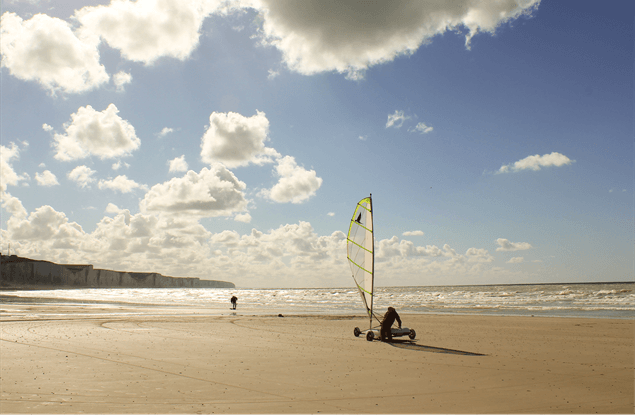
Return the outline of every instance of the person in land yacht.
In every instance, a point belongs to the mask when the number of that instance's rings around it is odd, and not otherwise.
[[[400,329],[402,323],[399,315],[393,307],[388,307],[388,310],[384,316],[381,324],[380,337],[381,341],[392,341],[392,336],[391,327],[396,319]]]

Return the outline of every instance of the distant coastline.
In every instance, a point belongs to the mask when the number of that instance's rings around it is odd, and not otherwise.
[[[166,276],[153,272],[124,272],[99,269],[95,269],[89,264],[57,264],[49,261],[35,260],[14,255],[7,256],[0,254],[0,289],[5,290],[59,289],[82,288],[235,288],[235,284],[230,282],[213,280],[201,280],[197,278],[182,278]]]

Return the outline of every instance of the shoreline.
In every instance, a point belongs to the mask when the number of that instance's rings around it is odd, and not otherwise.
[[[120,314],[117,309],[136,309],[137,314],[155,314],[164,310],[176,311],[180,309],[188,314],[225,315],[230,303],[211,298],[209,302],[189,301],[166,302],[162,300],[154,301],[136,301],[121,297],[99,299],[94,296],[87,298],[72,298],[30,295],[34,292],[30,290],[21,295],[0,291],[0,316],[7,315],[4,304],[30,304],[37,308],[46,308],[46,304],[73,307],[85,305],[102,306],[101,314]],[[445,316],[521,317],[574,318],[625,320],[635,319],[631,310],[597,309],[548,307],[536,308],[509,307],[505,308],[484,306],[471,308],[451,308],[437,307],[433,304],[425,308],[398,307],[400,314],[428,316],[432,315]],[[256,316],[275,315],[281,314],[288,315],[318,316],[339,315],[354,315],[365,316],[363,310],[356,306],[346,307],[317,307],[311,304],[264,304],[242,303],[239,300],[238,311]],[[142,289],[150,292],[156,289]],[[84,289],[90,291],[99,289]]]
[[[235,311],[221,307],[202,307],[195,305],[167,304],[160,305],[156,304],[128,303],[111,301],[43,298],[42,299],[7,296],[0,294],[0,303],[7,305],[34,306],[33,312],[38,316],[46,315],[46,311],[37,311],[51,306],[66,307],[65,312],[70,313],[72,309],[83,306],[95,308],[85,310],[84,316],[91,312],[94,318],[104,318],[108,315],[115,317],[122,314],[129,315],[148,316],[169,312],[169,316],[214,316],[219,317],[237,314],[246,317],[276,317],[280,315],[288,317],[322,318],[327,319],[347,317],[352,319],[359,318],[367,321],[368,317],[361,312],[356,312],[345,310],[317,313],[313,310],[304,312],[279,310],[258,310],[251,307],[245,307],[239,308]],[[403,311],[399,313],[403,317],[427,317],[431,316],[444,317],[456,316],[461,317],[502,318],[530,318],[563,319],[611,320],[622,321],[635,321],[635,317],[630,313],[625,312],[623,316],[610,316],[558,315],[519,313],[515,314],[502,312],[495,313],[482,310],[459,312],[446,312],[432,311],[428,312],[414,311]],[[7,317],[14,317],[0,305],[0,324]],[[101,311],[97,308],[101,306]]]
[[[534,286],[583,285],[606,285],[635,284],[635,281],[611,281],[607,282],[599,281],[593,282],[542,282],[520,283],[485,284],[459,285],[430,285],[414,286],[410,285],[388,286],[379,285],[374,287],[379,289],[394,288],[435,288],[450,287],[454,288],[471,287],[491,287]],[[157,289],[176,288],[174,287],[97,287],[70,285],[42,284],[44,285],[26,284],[19,284],[14,286],[4,285],[0,285],[0,291],[32,291],[49,290],[102,289],[123,289],[138,288]],[[338,289],[346,289],[351,287],[344,286],[340,287],[298,287],[294,288],[274,287],[263,288],[245,287],[176,287],[186,289],[223,289],[246,290],[308,290],[321,289],[325,290]],[[186,278],[184,277],[170,277],[173,278]],[[203,281],[216,281],[214,280],[200,280]]]

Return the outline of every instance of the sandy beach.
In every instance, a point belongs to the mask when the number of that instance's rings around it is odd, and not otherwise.
[[[369,321],[361,316],[301,316],[253,315],[229,311],[220,316],[196,310],[116,308],[95,305],[3,304],[1,355],[1,413],[634,413],[635,320],[607,319],[504,317],[473,315],[402,315],[404,325],[417,331],[416,342],[401,340],[390,344],[353,337],[354,326],[366,328]]]

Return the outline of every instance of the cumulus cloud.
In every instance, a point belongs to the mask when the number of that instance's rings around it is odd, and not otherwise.
[[[274,46],[281,51],[284,63],[292,70],[307,75],[328,71],[345,72],[350,79],[359,79],[368,67],[394,60],[398,56],[412,54],[424,43],[445,32],[467,29],[465,44],[469,48],[471,39],[479,32],[487,32],[493,34],[500,25],[516,19],[522,15],[530,15],[538,6],[540,0],[528,0],[520,3],[514,0],[489,0],[477,2],[469,0],[458,0],[450,2],[414,2],[406,0],[374,3],[362,2],[335,2],[326,4],[318,0],[298,2],[290,0],[254,0],[242,2],[259,10],[263,20],[262,35],[263,43]]]
[[[113,80],[116,87],[118,91],[122,91],[124,90],[124,86],[132,81],[132,75],[123,71],[121,71],[113,75]]]
[[[82,30],[98,35],[112,47],[120,50],[123,57],[129,60],[151,64],[162,56],[185,60],[198,45],[201,26],[204,19],[217,8],[220,2],[205,0],[184,2],[177,0],[139,0],[135,2],[125,1],[114,1],[105,6],[85,7],[77,11],[74,17],[83,25]]]
[[[433,127],[427,126],[425,123],[421,122],[414,127],[410,129],[409,128],[409,132],[418,132],[421,134],[425,134],[430,132],[433,131]]]
[[[7,68],[12,75],[22,80],[38,82],[46,89],[52,92],[59,90],[69,93],[79,93],[93,89],[108,81],[109,77],[104,68],[99,62],[99,38],[89,33],[77,35],[72,30],[70,24],[60,19],[41,14],[37,14],[30,19],[25,21],[14,13],[7,12],[2,15],[0,42],[2,53],[2,66]]]
[[[79,108],[77,112],[71,115],[71,122],[65,124],[66,134],[54,134],[54,146],[57,152],[54,157],[59,160],[66,161],[85,158],[92,155],[97,156],[101,159],[112,158],[128,155],[140,146],[140,139],[136,136],[134,127],[118,115],[118,109],[114,104],[110,104],[104,111],[98,112],[89,105]]]
[[[417,230],[413,231],[409,231],[403,232],[402,236],[423,236],[424,234],[424,232],[420,230]]]
[[[85,188],[89,186],[89,185],[96,180],[92,176],[97,172],[84,165],[80,165],[82,166],[78,166],[68,173],[67,176],[69,179],[77,183],[81,188]]]
[[[387,119],[386,128],[392,127],[399,128],[403,125],[404,121],[411,118],[409,116],[405,116],[403,111],[396,110],[394,114],[389,114]]]
[[[108,213],[118,213],[122,210],[116,206],[116,205],[112,203],[108,203],[108,204],[105,211]]]
[[[158,138],[162,138],[175,131],[174,130],[174,129],[168,127],[164,127],[158,134]]]
[[[46,170],[41,173],[42,174],[38,173],[35,174],[35,178],[37,182],[40,186],[50,187],[51,186],[59,185],[59,181],[58,183],[56,176],[51,172],[48,170]]]
[[[118,170],[122,167],[126,167],[127,168],[131,166],[127,163],[123,162],[120,160],[118,160],[118,161],[112,164],[111,168],[114,170]]]
[[[276,168],[276,173],[280,178],[277,184],[273,186],[270,190],[263,191],[262,195],[278,203],[301,203],[309,199],[318,190],[322,183],[322,178],[318,177],[314,170],[307,170],[302,167],[298,166],[294,158],[290,156],[286,156],[279,159]]]
[[[487,249],[469,248],[466,252],[466,256],[469,262],[491,262],[495,260],[489,253]]]
[[[510,242],[509,240],[502,238],[498,238],[496,241],[499,246],[495,251],[512,251],[527,250],[532,248],[531,244],[524,242]]]
[[[445,244],[442,249],[435,245],[417,246],[412,242],[407,240],[399,240],[398,236],[393,236],[392,238],[379,241],[376,245],[376,256],[379,261],[385,261],[395,257],[405,258],[420,257],[460,257],[448,244]]]
[[[187,215],[197,217],[206,217],[229,216],[236,212],[246,211],[247,202],[243,192],[246,187],[245,183],[238,180],[235,175],[224,166],[216,163],[209,169],[204,167],[199,174],[190,170],[183,177],[174,178],[167,182],[155,185],[149,190],[140,204],[142,212],[154,212],[172,215]]]
[[[524,261],[524,257],[513,257],[508,261],[506,262],[512,264],[519,263],[523,263]]]
[[[129,179],[124,175],[120,175],[110,180],[100,180],[98,184],[99,189],[108,189],[125,193],[129,193],[136,189],[147,190],[147,186],[137,183],[133,180]]]
[[[180,156],[172,160],[168,161],[169,167],[169,172],[184,172],[188,170],[188,165],[186,161],[185,160],[185,155]]]
[[[45,241],[53,239],[64,239],[69,240],[80,236],[83,232],[81,226],[76,223],[69,223],[65,214],[56,211],[51,207],[47,205],[38,208],[26,218],[19,219],[15,216],[11,217],[8,222],[8,226],[11,231],[11,237],[17,240],[36,240]]]
[[[265,147],[265,142],[269,140],[269,122],[264,112],[257,111],[256,115],[248,117],[233,112],[223,113],[214,112],[209,116],[210,124],[202,138],[201,147],[201,159],[208,163],[221,162],[230,168],[247,165],[251,163],[260,165],[271,162],[281,155],[272,148]]]
[[[11,143],[11,147],[0,146],[0,191],[5,192],[8,185],[16,186],[22,178],[14,171],[11,162],[19,158],[19,148],[15,143]]]
[[[530,170],[537,171],[544,167],[569,165],[576,161],[570,159],[566,156],[557,152],[553,152],[550,154],[529,156],[512,164],[504,165],[496,172],[499,174],[503,173],[518,172],[524,170]]]
[[[251,222],[252,217],[251,216],[249,213],[245,213],[241,214],[237,214],[234,218],[235,221],[240,222],[247,223]]]
[[[45,123],[42,126],[43,130],[47,131],[48,132],[52,131],[53,129],[53,127]]]
[[[6,223],[6,229],[0,229],[0,246],[4,252],[7,248],[7,241],[11,241],[12,253],[36,259],[45,259],[63,263],[91,263],[97,268],[136,271],[154,271],[178,277],[216,278],[234,282],[239,286],[270,287],[273,281],[280,286],[293,287],[350,285],[341,279],[341,270],[347,266],[345,256],[346,236],[342,231],[336,231],[329,235],[319,235],[308,222],[286,224],[265,232],[255,229],[243,234],[235,231],[209,232],[198,221],[200,217],[182,214],[165,216],[164,211],[143,212],[134,214],[111,203],[105,209],[108,216],[101,218],[93,232],[89,233],[49,206],[43,206],[28,214],[18,199],[5,195],[2,205],[11,216]],[[489,265],[487,250],[469,249],[465,256],[457,254],[450,246],[418,246],[394,237],[377,242],[378,266],[384,284],[398,283],[440,285],[459,276],[461,281],[474,281],[489,272],[499,276],[506,271]],[[232,215],[236,221],[247,220],[248,212]]]

